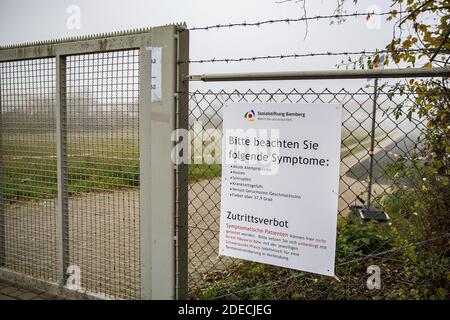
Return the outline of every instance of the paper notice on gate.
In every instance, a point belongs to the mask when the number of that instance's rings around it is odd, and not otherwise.
[[[162,47],[151,47],[151,73],[152,77],[151,82],[151,102],[157,102],[161,101],[162,93],[162,64],[161,58],[162,58]]]
[[[284,267],[331,276],[334,276],[337,216],[338,211],[339,179],[342,110],[341,104],[317,104],[229,103],[224,106],[223,119],[222,175],[219,254]]]

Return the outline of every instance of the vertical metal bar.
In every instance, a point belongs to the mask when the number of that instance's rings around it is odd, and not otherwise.
[[[187,298],[188,286],[188,167],[187,163],[183,163],[176,166],[176,179],[175,183],[176,189],[176,215],[175,219],[176,235],[176,246],[175,250],[176,256],[176,299],[181,300]],[[179,29],[177,35],[177,61],[184,61],[177,64],[177,95],[176,128],[188,130],[188,124],[189,112],[188,108],[189,94],[189,82],[186,78],[189,74],[189,64],[185,62],[189,60],[189,31],[186,29]],[[186,154],[189,150],[183,150]]]
[[[151,192],[151,173],[149,169],[151,165],[150,160],[151,157],[150,146],[151,133],[150,127],[151,123],[151,52],[146,48],[141,48],[139,54],[139,140],[140,192],[140,208],[139,212],[140,216],[140,273],[141,277],[140,282],[140,291],[141,299],[150,299],[152,294],[151,287],[152,276],[151,269],[151,262],[152,258],[151,245],[152,238],[151,231],[151,214],[150,210],[151,204],[151,200],[150,196]]]
[[[68,239],[68,206],[67,151],[67,130],[66,115],[67,111],[66,98],[66,57],[58,55],[56,58],[56,139],[57,161],[57,225],[58,247],[58,278],[60,286],[64,286],[66,278],[65,271],[68,266],[68,247],[67,243]]]
[[[171,153],[173,146],[171,135],[175,125],[176,59],[176,26],[171,26],[152,28],[150,47],[140,48],[139,75],[139,91],[140,183],[140,211],[141,299],[175,299],[175,247],[174,243],[175,225],[175,191],[175,176],[173,164],[171,160]],[[151,52],[154,47],[161,48],[162,52],[161,71],[161,96],[159,101],[152,101],[152,94],[151,90],[152,82]]]
[[[5,235],[6,231],[5,220],[4,195],[3,183],[4,179],[3,174],[3,160],[4,156],[3,141],[3,129],[2,112],[3,114],[2,107],[2,101],[1,96],[2,98],[1,82],[0,85],[0,268],[5,265],[6,253],[6,245],[5,243],[6,239]]]
[[[374,155],[375,136],[376,124],[376,116],[378,88],[378,79],[377,77],[374,81],[374,88],[373,105],[372,116],[371,139],[371,144],[369,152],[370,159],[369,172],[368,196],[367,205],[369,211],[371,207],[372,193],[373,177]]]

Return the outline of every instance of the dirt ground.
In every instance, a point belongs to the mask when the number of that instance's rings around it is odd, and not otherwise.
[[[81,287],[93,294],[107,297],[130,298],[137,298],[139,293],[139,190],[127,190],[104,193],[92,193],[69,199],[69,220],[68,245],[69,259],[68,264],[74,266],[70,271],[81,274]],[[40,202],[29,202],[21,205],[7,206],[5,211],[6,239],[6,267],[14,271],[30,275],[36,278],[55,282],[57,278],[57,264],[56,207],[54,199]]]

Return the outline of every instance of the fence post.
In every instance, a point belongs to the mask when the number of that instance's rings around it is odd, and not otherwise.
[[[2,97],[1,86],[0,89],[0,268],[5,267],[6,251],[6,242],[5,244],[6,239],[5,234],[6,228],[5,223],[6,223],[5,219],[4,198],[4,193],[3,184],[4,180],[3,175],[3,160],[4,156],[3,141],[3,135],[2,108],[1,95]]]
[[[369,153],[370,159],[368,185],[368,193],[367,208],[370,212],[371,204],[372,193],[373,177],[374,153],[375,140],[376,120],[376,116],[378,88],[378,78],[375,78],[374,83],[374,87],[373,106],[372,115],[371,138],[371,144]]]
[[[176,188],[176,216],[175,220],[176,234],[176,300],[187,299],[188,287],[188,163],[181,163],[176,168],[176,178],[175,182]],[[189,111],[188,107],[189,99],[189,82],[187,78],[189,74],[189,65],[187,62],[189,59],[189,30],[180,28],[177,34],[177,60],[184,63],[177,63],[177,97],[176,124],[177,129],[189,130]],[[183,150],[186,154],[189,150]]]
[[[139,66],[139,116],[140,182],[140,245],[141,299],[175,299],[175,229],[174,225],[175,217],[175,204],[174,187],[175,174],[171,156],[172,147],[171,134],[175,128],[176,78],[176,26],[154,27],[151,32],[151,40],[146,47],[140,47]],[[160,84],[160,97],[152,100],[152,84]],[[161,50],[161,61],[152,65],[152,53]],[[152,83],[152,75],[159,77],[156,81]],[[158,69],[162,72],[156,73]]]
[[[68,238],[68,206],[67,151],[67,125],[66,116],[67,112],[66,95],[66,56],[57,55],[56,58],[56,132],[57,171],[57,218],[58,274],[58,282],[60,286],[64,286],[66,278],[66,269],[68,266],[68,248],[67,244]]]

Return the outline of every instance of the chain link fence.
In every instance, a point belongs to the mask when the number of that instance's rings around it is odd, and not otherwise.
[[[339,220],[361,219],[352,214],[352,207],[367,205],[369,188],[373,206],[383,211],[387,202],[391,203],[409,186],[408,177],[397,177],[389,168],[400,161],[420,153],[424,142],[424,119],[406,110],[416,102],[414,94],[391,89],[387,86],[381,86],[375,93],[373,85],[355,90],[314,89],[272,90],[217,90],[194,91],[190,93],[189,110],[189,122],[191,141],[189,172],[189,290],[191,298],[258,298],[271,297],[275,288],[282,287],[288,291],[294,279],[309,278],[300,291],[310,293],[318,276],[264,265],[259,266],[233,258],[218,256],[221,179],[221,167],[220,160],[210,164],[205,164],[207,153],[216,150],[212,158],[220,159],[222,124],[222,109],[226,102],[271,103],[339,103],[343,105],[339,203]],[[411,246],[391,248],[386,246],[390,239],[382,239],[379,246],[363,252],[346,252],[344,259],[338,246],[337,258],[338,277],[348,265],[369,260],[381,266],[386,259],[399,259],[394,254]],[[315,291],[322,292],[321,298],[349,297],[356,287],[365,287],[366,272],[358,275],[349,269],[343,277],[346,295],[340,296],[333,292],[329,282]],[[350,279],[357,276],[359,280],[355,286]],[[251,295],[262,290],[269,295]],[[338,233],[349,232],[341,230],[339,222]],[[427,241],[418,245],[426,248]],[[310,297],[317,297],[317,293],[311,293]],[[399,281],[391,274],[393,281]],[[203,143],[195,143],[196,138]],[[247,278],[256,278],[252,282]],[[373,142],[373,152],[370,151]],[[374,101],[376,106],[374,114]]]

